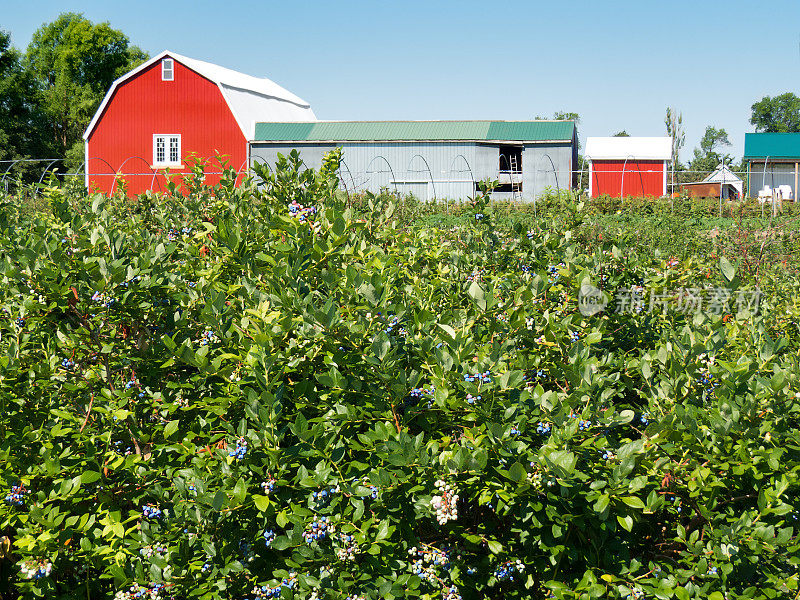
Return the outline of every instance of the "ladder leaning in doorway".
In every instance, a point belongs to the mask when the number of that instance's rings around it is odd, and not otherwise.
[[[521,191],[522,183],[521,176],[522,174],[517,161],[517,157],[514,153],[509,158],[510,167],[509,174],[509,179],[511,187],[512,197],[512,201],[522,201],[522,196]],[[514,174],[520,176],[520,181],[515,181]]]

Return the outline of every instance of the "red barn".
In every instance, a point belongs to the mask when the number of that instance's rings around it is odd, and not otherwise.
[[[667,195],[667,180],[668,164],[671,159],[672,141],[671,137],[591,137],[587,139],[585,158],[589,161],[589,195],[594,198],[603,195],[622,198],[630,196],[637,197],[653,196],[658,197]]]
[[[249,76],[220,66],[165,51],[114,82],[84,134],[86,183],[88,189],[111,193],[125,180],[129,194],[138,194],[150,189],[164,191],[167,171],[179,177],[188,172],[191,162],[187,159],[194,156],[206,159],[224,155],[230,167],[241,171],[247,166],[248,142],[254,138],[255,121],[302,121],[317,120],[309,104],[268,79]],[[219,165],[213,160],[206,170],[219,173]],[[209,175],[206,182],[213,184],[219,180],[219,176]]]

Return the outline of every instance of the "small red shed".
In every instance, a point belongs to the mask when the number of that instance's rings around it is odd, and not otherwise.
[[[316,118],[309,104],[268,79],[249,76],[220,66],[165,51],[114,81],[84,134],[86,185],[90,190],[111,193],[118,187],[120,178],[125,180],[129,194],[138,194],[150,189],[157,191],[165,189],[167,171],[179,177],[189,171],[188,156],[210,159],[222,154],[232,168],[242,171],[247,167],[248,142],[254,138],[255,121],[312,121]],[[215,160],[206,169],[210,172],[220,172]],[[219,179],[219,175],[208,175],[207,182],[214,185]]]
[[[589,195],[594,198],[603,195],[622,198],[630,196],[637,197],[659,197],[667,195],[667,182],[668,164],[671,159],[672,141],[671,137],[588,137],[586,147],[585,157],[589,162]]]

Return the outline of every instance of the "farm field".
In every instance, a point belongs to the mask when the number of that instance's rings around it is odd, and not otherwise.
[[[320,172],[302,170],[296,158],[238,188],[232,172],[210,189],[198,174],[186,196],[105,197],[55,185],[44,190],[35,209],[16,195],[0,196],[0,592],[2,598],[329,599],[627,598],[724,599],[796,598],[800,592],[800,432],[797,225],[790,209],[776,219],[696,214],[684,202],[656,214],[607,210],[561,198],[538,210],[491,203],[485,196],[457,207],[410,204],[385,196],[343,197],[337,190],[337,156],[330,155]]]

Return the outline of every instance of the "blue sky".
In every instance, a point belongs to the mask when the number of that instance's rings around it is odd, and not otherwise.
[[[4,13],[0,26],[11,33],[14,45],[24,50],[36,28],[65,11],[81,12],[94,21],[108,21],[151,55],[166,49],[259,76],[266,76],[310,102],[320,119],[529,119],[563,110],[581,114],[580,137],[612,134],[624,128],[631,135],[664,135],[664,111],[669,104],[682,112],[687,136],[681,160],[687,160],[708,124],[727,129],[733,146],[728,151],[738,158],[743,154],[744,133],[750,131],[750,105],[761,97],[791,91],[800,95],[800,0],[773,0],[767,3],[707,0],[637,1],[510,2],[442,1],[368,2],[266,1],[216,2],[173,0],[169,2],[34,0]]]

